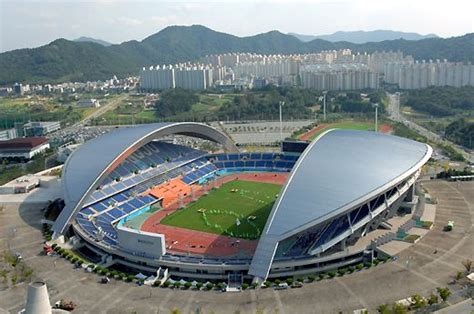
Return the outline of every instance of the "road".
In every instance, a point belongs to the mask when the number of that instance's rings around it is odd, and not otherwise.
[[[388,108],[387,108],[390,120],[401,123],[425,137],[429,140],[437,144],[450,145],[463,155],[468,161],[474,162],[474,154],[465,150],[465,149],[458,145],[452,142],[445,139],[439,135],[419,125],[403,116],[400,111],[400,102],[398,93],[392,94],[387,93],[389,100]]]
[[[80,126],[85,126],[92,119],[98,118],[99,117],[108,111],[113,110],[119,105],[121,104],[121,102],[127,98],[128,94],[123,94],[119,96],[118,97],[111,100],[106,104],[102,106],[91,114],[83,119],[77,122],[68,128],[74,129]]]

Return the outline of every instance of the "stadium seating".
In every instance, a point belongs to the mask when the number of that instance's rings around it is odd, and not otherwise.
[[[100,189],[94,191],[85,204],[90,204],[102,200],[107,197],[135,186],[145,181],[158,176],[163,173],[187,164],[190,162],[203,156],[204,152],[184,146],[172,144],[164,142],[151,142],[136,151],[124,161],[107,176],[102,183]]]
[[[119,221],[143,208],[159,201],[164,196],[158,194],[142,195],[143,193],[160,185],[182,176],[182,184],[190,185],[205,180],[220,171],[270,171],[287,172],[291,170],[299,156],[279,153],[250,153],[228,154],[215,154],[205,155],[204,152],[187,147],[163,142],[151,142],[136,151],[116,168],[104,181],[100,189],[94,191],[77,216],[76,221],[83,230],[95,239],[102,240],[109,245],[117,245],[117,234],[114,225]],[[295,250],[307,241],[304,236],[293,245],[291,249]]]
[[[131,213],[157,202],[156,198],[150,195],[135,195],[134,189],[129,189],[129,190],[116,194],[80,210],[76,218],[76,221],[83,230],[95,239],[103,240],[110,245],[116,245],[117,234],[113,224],[117,222]]]
[[[226,169],[230,171],[247,171],[251,170],[260,171],[279,171],[286,172],[291,170],[299,156],[298,155],[277,153],[242,153],[238,154],[224,154],[210,155],[205,158],[212,161],[215,167],[219,169]]]

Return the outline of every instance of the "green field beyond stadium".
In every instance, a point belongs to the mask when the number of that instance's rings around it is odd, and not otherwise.
[[[281,189],[281,186],[276,184],[237,180],[225,183],[218,188],[211,190],[208,194],[201,197],[196,201],[188,204],[185,207],[162,219],[160,223],[166,225],[241,238],[250,239],[258,239],[264,227],[277,196]]]
[[[327,124],[327,126],[323,128],[311,136],[311,140],[315,139],[318,136],[322,133],[329,129],[335,128],[336,129],[347,129],[354,130],[373,131],[374,129],[374,124],[372,123],[358,122],[342,122],[338,123],[335,123]]]

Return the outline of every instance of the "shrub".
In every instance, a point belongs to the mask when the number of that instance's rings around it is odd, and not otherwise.
[[[193,285],[189,282],[187,282],[184,284],[184,288],[186,289],[190,289],[192,286]]]
[[[281,280],[279,279],[275,279],[274,282],[277,286],[278,285],[281,283]]]
[[[465,268],[467,273],[469,273],[470,272],[472,267],[473,261],[469,259],[467,259],[463,261],[462,264]]]
[[[363,269],[364,267],[365,266],[361,263],[358,264],[354,267],[359,271]]]
[[[368,268],[372,267],[372,263],[370,262],[365,262],[364,265],[367,269]]]
[[[377,311],[382,314],[391,314],[391,312],[388,305],[387,304],[383,304],[377,307]]]
[[[303,277],[299,277],[298,279],[297,277],[297,281],[303,283],[304,282],[304,278]]]
[[[223,290],[225,287],[226,286],[225,283],[221,282],[217,284],[217,286],[219,290]]]
[[[57,247],[57,243],[53,243],[51,246],[53,250]]]
[[[437,304],[438,302],[438,297],[436,295],[432,294],[431,294],[428,300],[428,304],[430,305]]]
[[[355,271],[355,267],[353,266],[349,266],[347,269],[349,273],[351,273]]]
[[[128,279],[125,281],[130,282],[134,280],[132,279],[136,278],[132,275],[128,275],[126,278]]]
[[[243,291],[244,290],[245,290],[249,288],[249,285],[247,283],[243,283],[241,287]]]
[[[164,282],[162,286],[166,288],[167,288],[172,284],[168,281],[167,281],[165,282]]]
[[[330,271],[329,273],[328,271],[328,275],[331,279],[332,278],[336,276],[336,271]]]
[[[181,283],[180,281],[177,281],[174,283],[174,287],[178,289],[180,288],[182,284]]]
[[[337,272],[339,276],[343,276],[347,271],[347,270],[346,268],[342,268],[337,271]]]
[[[209,283],[206,285],[206,289],[208,290],[212,290],[214,288],[214,284],[213,283]]]
[[[411,297],[413,303],[413,307],[416,309],[418,309],[424,307],[426,304],[426,300],[422,297],[420,295],[416,294]]]
[[[308,281],[313,282],[316,278],[316,276],[314,275],[310,275],[307,277]]]
[[[286,282],[290,287],[292,285],[294,281],[293,278],[288,278],[287,277]]]
[[[268,288],[272,286],[272,283],[270,281],[266,281],[262,284],[267,288]]]
[[[258,283],[257,282],[253,282],[251,285],[252,290],[253,289],[256,289],[258,287]]]
[[[394,303],[392,306],[392,313],[397,314],[403,314],[408,313],[408,311],[406,307],[402,304],[398,303]]]
[[[456,279],[459,280],[463,277],[463,272],[459,271],[458,271],[456,275]]]
[[[153,287],[159,287],[160,285],[160,281],[156,280],[153,284]]]
[[[203,286],[203,283],[202,282],[198,282],[196,285],[196,287],[199,291]]]
[[[442,288],[438,287],[437,289],[438,293],[443,301],[444,302],[446,302],[447,298],[451,295],[451,290],[450,292],[449,288]]]
[[[56,246],[53,247],[53,249],[55,252],[59,252],[61,249],[61,247],[60,247],[56,245]]]
[[[319,280],[322,280],[326,278],[327,276],[327,274],[325,273],[320,273],[318,277]]]

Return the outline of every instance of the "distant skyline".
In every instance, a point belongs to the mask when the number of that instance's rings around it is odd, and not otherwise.
[[[239,36],[249,36],[273,30],[277,30],[283,33],[296,33],[308,35],[330,34],[339,31],[375,30],[379,29],[419,33],[424,35],[430,33],[443,37],[457,36],[474,32],[474,20],[471,15],[474,10],[474,2],[470,0],[437,1],[417,0],[379,1],[375,0],[295,1],[280,0],[272,1],[245,0],[233,1],[132,1],[108,0],[88,1],[72,0],[68,1],[12,0],[0,0],[0,52],[16,49],[37,47],[48,43],[58,38],[74,39],[84,36],[100,39],[113,43],[119,43],[130,40],[140,40],[171,25],[185,25],[200,24],[215,30]]]

